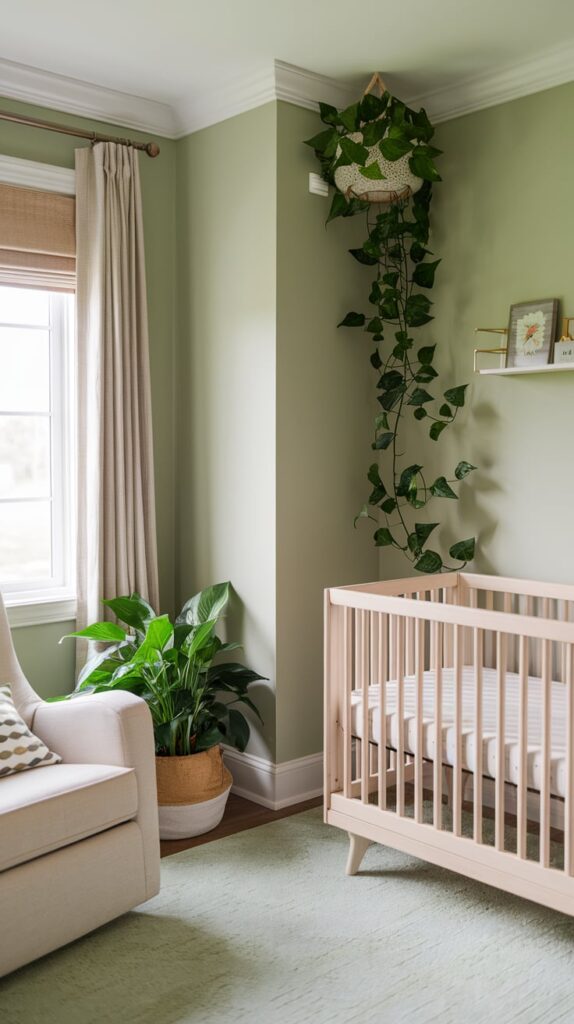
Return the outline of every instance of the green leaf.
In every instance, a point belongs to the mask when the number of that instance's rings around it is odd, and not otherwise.
[[[383,429],[388,430],[389,428],[389,424],[388,417],[386,413],[382,413],[377,415],[375,419],[375,431],[378,432]]]
[[[416,241],[411,245],[410,252],[410,257],[413,263],[420,263],[429,252],[426,248],[417,241]]]
[[[378,436],[372,447],[377,450],[385,450],[389,447],[393,440],[396,435],[392,432],[387,432]]]
[[[427,417],[427,411],[422,407],[417,407],[414,412],[414,416],[416,420],[421,420]]]
[[[414,567],[417,571],[428,574],[433,574],[441,571],[443,564],[441,556],[436,551],[429,550],[424,552],[420,559],[415,563]]]
[[[383,323],[379,317],[375,317],[370,320],[366,328],[368,332],[379,334],[383,329]]]
[[[362,176],[370,180],[385,180],[386,177],[381,170],[379,165],[375,160],[373,162],[363,167],[361,171]]]
[[[364,168],[369,154],[367,148],[361,144],[354,141],[350,138],[344,136],[340,138],[339,143],[342,152],[345,158],[358,165]]]
[[[476,469],[477,467],[464,460],[459,462],[455,470],[455,476],[458,480],[462,480],[470,473]]]
[[[396,271],[389,271],[382,275],[382,280],[384,284],[392,288],[395,288],[399,279],[400,274]],[[398,334],[404,334],[404,332],[398,332],[395,336],[398,340]]]
[[[387,391],[382,395],[379,395],[377,399],[384,410],[385,409],[388,413],[396,406],[407,389],[407,385],[403,384],[395,389]]]
[[[61,640],[72,637],[79,638],[83,638],[100,642],[112,643],[125,640],[127,635],[124,629],[114,623],[108,622],[98,622],[81,630],[63,636]]]
[[[440,436],[442,432],[448,425],[445,421],[436,421],[432,423],[429,431],[429,435],[432,440],[436,441]]]
[[[211,639],[216,623],[216,619],[204,622],[198,625],[195,625],[182,646],[182,650],[190,660],[196,658],[207,645]]]
[[[390,531],[386,528],[383,527],[376,530],[374,534],[375,545],[378,547],[381,546],[389,546],[395,544],[394,539]]]
[[[457,560],[466,562],[470,561],[474,558],[475,550],[475,538],[471,538],[466,540],[460,541],[452,545],[449,550],[449,555],[453,558]]]
[[[415,532],[420,547],[422,548],[430,535],[439,525],[438,523],[415,523]]]
[[[417,149],[415,149],[409,160],[409,167],[413,174],[427,181],[433,182],[442,180],[436,168],[432,159],[428,154]]]
[[[334,140],[338,141],[338,133],[332,128],[320,132],[308,140],[305,140],[304,144],[309,146],[317,152],[320,153],[325,153],[330,143],[332,145]],[[333,149],[333,156],[336,149]]]
[[[420,545],[417,537],[415,533],[410,533],[407,538],[407,544],[410,551],[417,556],[420,555],[421,551]]]
[[[386,137],[380,142],[379,147],[384,158],[392,162],[396,161],[412,150],[412,144],[407,140],[398,138]]]
[[[136,592],[129,596],[122,596],[111,599],[103,600],[102,603],[111,609],[119,620],[136,629],[143,629],[146,621],[156,616],[155,612],[149,603],[142,598]]]
[[[354,517],[353,524],[355,529],[357,528],[357,524],[360,519],[365,518],[370,518],[369,508],[367,504],[363,504],[358,514]]]
[[[414,378],[417,383],[429,383],[438,376],[438,372],[430,365],[424,365],[420,367],[418,372]]]
[[[370,362],[374,369],[378,371],[383,365],[380,355],[377,349],[371,354],[370,358]]]
[[[439,415],[450,418],[452,417],[452,411],[450,407],[446,404],[442,404],[439,410]]]
[[[195,595],[186,602],[177,618],[176,623],[186,623],[194,626],[209,620],[217,620],[224,610],[228,602],[229,596],[229,582],[223,582],[206,588]]]
[[[430,365],[433,361],[436,345],[432,345],[420,348],[417,353],[417,357],[419,361],[422,365]]]
[[[377,264],[378,262],[377,258],[365,252],[363,248],[358,248],[354,249],[348,249],[349,252],[360,264],[372,266]]]
[[[375,487],[381,485],[382,482],[380,476],[379,468],[377,464],[373,463],[369,468],[367,476],[368,481]]]
[[[332,125],[338,125],[340,122],[339,114],[337,110],[334,106],[321,102],[319,103],[320,113],[320,117],[323,122],[324,123]]]
[[[361,122],[370,122],[381,123],[376,121],[384,111],[386,106],[386,100],[382,97],[375,96],[371,93],[367,93],[360,102],[359,107],[359,114]]]
[[[339,122],[350,132],[354,132],[360,127],[359,103],[354,103],[339,113]]]
[[[340,216],[347,216],[348,210],[348,202],[342,193],[338,191],[334,193],[328,217],[326,223],[328,223],[332,220]]]
[[[396,494],[400,497],[407,497],[409,492],[414,493],[416,492],[416,479],[422,467],[422,466],[414,464],[406,468],[401,474],[398,486],[396,488]]]
[[[463,385],[448,390],[444,392],[445,399],[452,405],[456,407],[463,407],[465,403],[465,393],[468,385]]]
[[[245,751],[250,735],[250,727],[241,712],[231,707],[228,712],[228,726],[226,732],[226,741],[235,747],[241,752]]]
[[[383,484],[381,484],[373,489],[369,497],[369,505],[374,506],[378,505],[386,495],[386,490]]]
[[[428,393],[425,389],[417,387],[412,393],[407,404],[410,406],[420,406],[433,400],[433,396]]]
[[[379,379],[377,387],[385,391],[393,390],[403,384],[404,379],[402,373],[393,369],[383,374]]]
[[[397,505],[396,499],[390,498],[386,499],[381,505],[382,510],[388,515],[392,513],[396,509]]]
[[[406,321],[409,326],[421,326],[429,322],[434,318],[428,313],[432,303],[427,297],[421,294],[415,294],[408,297],[405,304],[405,315]]]
[[[418,263],[414,270],[412,279],[414,283],[422,287],[431,288],[433,287],[436,270],[441,261],[440,259],[433,262],[425,263]]]
[[[457,499],[458,497],[449,485],[445,477],[441,476],[434,481],[430,488],[430,491],[433,496],[445,498]]]
[[[347,313],[343,320],[336,326],[340,327],[342,326],[349,327],[360,327],[365,325],[366,319],[364,314],[352,311]]]
[[[363,143],[365,146],[370,148],[376,145],[383,137],[386,131],[386,122],[383,120],[378,120],[369,124],[365,124],[362,129],[363,139]]]

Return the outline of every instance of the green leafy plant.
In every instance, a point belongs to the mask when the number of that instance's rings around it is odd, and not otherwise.
[[[215,627],[228,602],[230,584],[226,582],[206,588],[187,601],[174,623],[165,615],[157,616],[151,606],[136,593],[107,600],[103,602],[128,629],[109,621],[99,622],[67,636],[105,643],[106,647],[89,659],[80,675],[76,693],[128,690],[144,697],[152,714],[157,755],[174,755],[199,753],[223,741],[244,751],[250,735],[250,727],[238,705],[248,706],[261,722],[261,716],[247,693],[249,685],[263,677],[239,663],[219,660],[220,656],[241,647],[236,643],[224,643],[215,635]]]
[[[441,152],[429,143],[435,132],[424,109],[416,112],[386,91],[379,97],[369,94],[343,111],[320,103],[321,118],[326,128],[305,143],[315,150],[324,179],[334,186],[337,167],[358,163],[363,176],[375,183],[385,179],[384,162],[407,158],[410,171],[422,180],[422,186],[412,194],[393,195],[385,205],[368,202],[359,194],[335,192],[327,221],[366,213],[367,237],[361,247],[348,250],[352,257],[371,272],[370,313],[349,311],[338,326],[364,330],[375,345],[370,359],[377,376],[377,399],[381,409],[375,420],[372,447],[387,463],[383,474],[377,461],[367,470],[372,492],[356,519],[370,518],[378,525],[373,537],[376,545],[393,547],[401,551],[419,572],[434,573],[451,568],[440,553],[426,546],[438,522],[421,522],[421,514],[431,502],[446,499],[457,500],[456,486],[476,467],[463,459],[451,474],[427,482],[422,464],[404,457],[400,423],[408,413],[426,429],[436,443],[464,406],[467,385],[453,386],[436,397],[439,376],[434,364],[436,345],[416,345],[415,332],[432,321],[430,292],[440,262],[429,248],[430,212],[433,182],[441,180],[434,161]],[[449,557],[463,566],[475,556],[475,537],[452,544]]]

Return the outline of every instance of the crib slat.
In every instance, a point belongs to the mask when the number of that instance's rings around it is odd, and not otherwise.
[[[454,760],[453,799],[453,834],[460,837],[462,829],[462,670],[463,648],[463,631],[461,626],[457,625],[454,628],[454,647],[453,651],[454,663],[454,717],[455,737]]]
[[[406,618],[405,628],[406,626],[406,653],[405,666],[407,676],[412,676],[414,673],[415,622],[410,616]],[[409,593],[405,596],[410,599],[414,598],[414,593]]]
[[[519,714],[518,757],[517,825],[517,854],[519,858],[525,859],[527,854],[527,761],[528,739],[528,688],[529,674],[528,669],[529,659],[528,640],[527,636],[520,636],[519,641]]]
[[[423,699],[425,636],[425,622],[418,618],[415,622],[415,661],[416,683],[415,705],[416,725],[415,772],[415,818],[416,822],[422,822],[423,815]]]
[[[358,669],[358,684],[362,692],[362,729],[361,752],[361,799],[363,803],[368,803],[369,787],[369,740],[370,736],[369,721],[369,682],[367,658],[368,647],[367,624],[368,626],[367,611],[356,612],[357,622],[356,637]]]
[[[565,678],[567,689],[567,711],[566,746],[567,753],[566,764],[565,817],[564,830],[564,869],[566,874],[570,876],[574,874],[574,735],[574,673],[573,668],[574,646],[570,644],[565,645]]]
[[[473,660],[475,675],[474,731],[475,735],[474,791],[473,796],[474,805],[473,826],[473,838],[476,843],[482,843],[482,786],[483,764],[483,671],[484,649],[484,634],[482,629],[474,628],[473,633]]]
[[[386,777],[387,763],[386,699],[386,684],[388,676],[387,660],[388,650],[387,638],[389,625],[387,614],[378,614],[378,667],[379,695],[379,735],[378,758],[378,805],[380,809],[387,809],[387,781]]]
[[[405,663],[405,620],[402,615],[396,617],[396,632],[397,676],[397,729],[398,733],[397,741],[396,778],[396,810],[398,815],[403,816],[405,804],[404,779],[404,766],[405,762],[404,743],[404,685]]]
[[[497,719],[496,752],[495,807],[495,849],[504,851],[505,801],[505,690],[506,668],[506,634],[496,633],[497,690]]]
[[[351,711],[352,667],[352,609],[344,606],[343,613],[343,692],[344,696],[343,711],[343,792],[345,797],[351,797],[352,767],[352,734]]]
[[[432,622],[432,632],[434,647],[435,702],[434,711],[434,753],[433,776],[433,824],[435,829],[441,829],[442,825],[442,663],[443,641],[443,624],[438,622]]]
[[[542,687],[543,697],[542,720],[542,765],[540,799],[540,846],[539,850],[540,862],[543,867],[548,867],[550,860],[550,799],[551,713],[551,642],[545,639],[542,643]]]

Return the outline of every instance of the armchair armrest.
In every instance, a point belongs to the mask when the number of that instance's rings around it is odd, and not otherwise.
[[[115,765],[135,769],[138,791],[138,811],[136,820],[140,827],[142,835],[148,896],[154,895],[159,889],[159,840],[153,728],[151,716],[145,701],[126,691],[86,695],[70,701],[39,704],[35,711],[31,728],[66,763]]]

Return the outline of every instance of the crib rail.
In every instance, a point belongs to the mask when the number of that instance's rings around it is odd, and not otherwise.
[[[334,794],[345,797],[345,813],[363,813],[366,822],[378,809],[387,821],[409,821],[405,834],[414,826],[495,851],[526,864],[535,860],[540,867],[571,881],[574,868],[574,588],[463,573],[328,589],[325,600],[325,675],[326,681],[325,788],[327,816]]]

